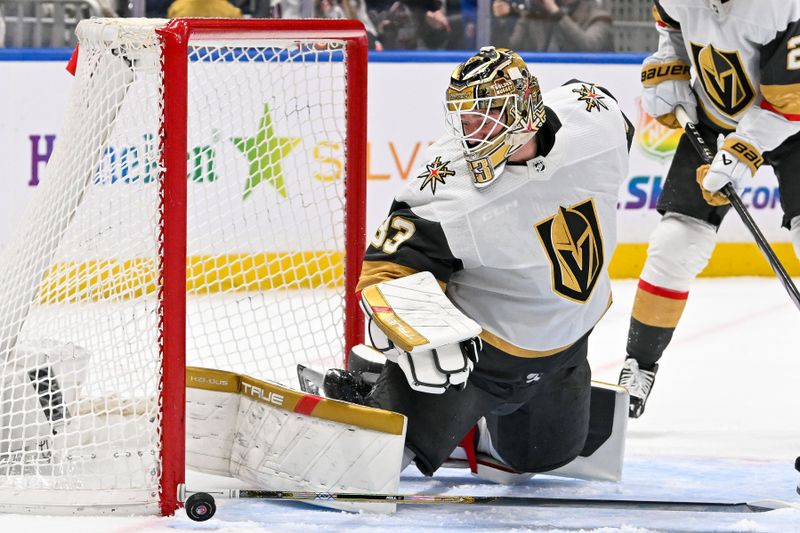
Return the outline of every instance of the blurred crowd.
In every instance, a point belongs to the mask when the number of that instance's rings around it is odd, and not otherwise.
[[[306,0],[146,0],[146,17],[252,17],[357,19],[364,23],[369,35],[371,48],[379,50],[470,50],[475,48],[479,14],[478,0],[313,0],[313,4],[305,4]],[[488,28],[492,44],[522,51],[613,51],[612,16],[601,4],[603,0],[488,0],[491,9],[482,11],[490,18]],[[75,0],[75,10],[86,9],[80,1],[96,7],[100,13],[75,13],[75,19],[90,16],[131,16],[132,4],[125,0]],[[0,47],[3,43],[4,27],[2,13],[5,4],[8,17],[12,7],[26,1],[46,4],[45,0],[0,0]]]
[[[471,49],[476,48],[477,0],[316,0],[314,17],[359,19],[369,32],[371,48],[413,50]],[[491,32],[493,44],[528,51],[613,51],[611,14],[598,5],[597,0],[491,0]],[[167,9],[166,16],[240,16],[245,13],[228,0],[175,0]],[[300,0],[281,0],[272,7],[272,15],[287,18],[297,18],[302,16]]]

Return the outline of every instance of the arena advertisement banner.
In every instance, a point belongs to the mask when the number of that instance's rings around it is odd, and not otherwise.
[[[419,62],[374,60],[369,67],[369,128],[367,225],[369,235],[381,223],[396,192],[421,175],[428,145],[445,133],[443,97],[449,74],[459,59],[454,55],[439,60]],[[528,60],[546,95],[546,91],[574,79],[602,86],[612,93],[636,128],[628,175],[621,185],[618,206],[619,248],[612,263],[612,275],[628,277],[637,276],[645,256],[647,238],[661,216],[654,209],[681,131],[664,128],[641,111],[639,65],[634,61],[608,63],[586,62],[557,63],[551,55],[544,61]],[[44,167],[58,138],[73,78],[64,70],[67,52],[48,61],[11,60],[0,51],[0,112],[4,118],[0,130],[0,158],[4,162],[0,200],[0,246],[9,241],[15,226],[43,174]],[[800,272],[791,250],[788,232],[780,227],[782,214],[776,180],[769,167],[764,167],[743,193],[742,198],[767,238],[773,243],[792,274]],[[769,268],[755,247],[749,234],[736,215],[731,212],[720,229],[718,248],[706,274],[769,274]],[[334,170],[341,167],[342,147],[330,146],[319,152],[320,164]],[[245,137],[254,133],[243,131],[240,136]]]

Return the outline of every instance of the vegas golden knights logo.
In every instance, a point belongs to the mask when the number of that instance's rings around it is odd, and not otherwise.
[[[560,207],[555,215],[535,225],[537,233],[546,251],[552,267],[552,285],[554,292],[570,300],[583,303],[588,300],[602,271],[604,258],[602,237],[593,200],[590,199],[566,208]]]
[[[708,96],[719,110],[725,114],[732,117],[737,115],[749,106],[755,97],[755,92],[741,61],[738,51],[729,51],[719,50],[710,45],[703,46],[691,42],[692,55],[699,78]]]

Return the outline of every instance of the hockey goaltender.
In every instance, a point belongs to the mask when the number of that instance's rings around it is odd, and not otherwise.
[[[618,187],[627,174],[633,128],[610,92],[590,82],[574,80],[542,95],[537,79],[519,55],[509,49],[486,47],[454,69],[446,93],[445,109],[449,132],[429,147],[425,165],[397,196],[366,251],[359,287],[362,306],[368,317],[370,344],[353,348],[348,369],[332,369],[323,374],[299,367],[303,391],[324,390],[324,399],[236,376],[198,371],[190,381],[189,424],[195,428],[203,417],[237,419],[235,435],[199,435],[187,448],[189,463],[207,470],[218,456],[220,472],[275,489],[393,492],[398,487],[400,471],[412,462],[427,476],[445,464],[469,467],[476,475],[503,483],[521,482],[540,472],[586,479],[618,480],[621,475],[629,396],[622,387],[593,383],[587,357],[588,336],[612,302],[607,266],[616,244],[616,208]],[[229,380],[229,392],[259,390],[240,403],[232,393],[227,415],[221,407],[220,386],[202,380]],[[210,454],[208,444],[216,439],[222,447]]]

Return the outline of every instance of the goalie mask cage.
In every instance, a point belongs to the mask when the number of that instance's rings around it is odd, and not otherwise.
[[[294,386],[296,362],[327,366],[340,364],[349,347],[362,339],[363,323],[354,293],[364,247],[366,131],[366,36],[359,22],[334,20],[96,19],[80,22],[76,77],[63,131],[16,239],[5,249],[0,268],[0,512],[172,513],[178,506],[176,488],[184,479],[185,365],[215,367]]]

